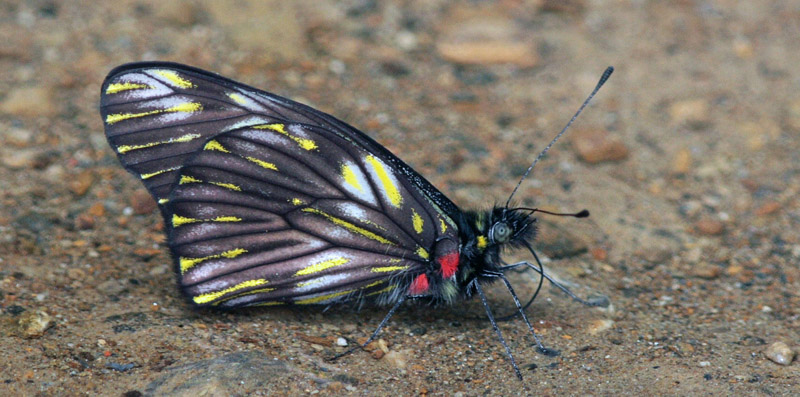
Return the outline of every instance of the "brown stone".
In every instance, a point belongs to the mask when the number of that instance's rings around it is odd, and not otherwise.
[[[697,98],[678,101],[674,102],[669,108],[669,114],[673,123],[678,124],[685,124],[694,129],[701,129],[710,124],[710,107],[708,101],[703,98]]]
[[[146,190],[140,189],[133,193],[130,200],[131,207],[133,208],[135,214],[142,215],[151,213],[156,209],[157,205],[155,201],[149,193]]]
[[[437,42],[436,47],[440,56],[448,61],[461,64],[512,64],[522,67],[532,67],[538,64],[539,60],[533,44],[521,33],[519,28],[507,18],[489,17],[474,17],[453,23],[443,34],[441,39]]]
[[[604,162],[612,162],[624,160],[628,157],[629,151],[626,145],[617,138],[610,135],[606,130],[592,129],[577,130],[572,139],[573,147],[581,159],[585,162],[592,164]]]
[[[758,216],[763,216],[773,214],[780,210],[782,206],[779,202],[775,201],[768,201],[757,208],[754,212]]]
[[[706,218],[700,220],[696,222],[694,226],[696,231],[701,234],[713,236],[719,235],[724,231],[724,226],[722,222],[712,219]]]
[[[0,111],[6,113],[22,117],[51,117],[56,114],[57,110],[53,100],[51,90],[43,86],[36,86],[32,87],[20,87],[10,90],[5,98],[0,105]]]
[[[93,185],[94,181],[94,177],[93,173],[89,170],[84,170],[77,175],[72,178],[68,183],[69,188],[72,193],[78,196],[83,196],[89,189]]]
[[[689,173],[692,163],[692,158],[691,153],[688,149],[684,148],[678,151],[673,158],[672,165],[672,169],[673,173],[678,174],[685,174]]]

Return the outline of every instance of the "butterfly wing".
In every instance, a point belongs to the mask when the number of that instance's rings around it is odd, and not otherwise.
[[[429,270],[432,256],[458,249],[457,227],[447,212],[458,209],[422,177],[363,133],[322,112],[196,69],[173,64],[133,64],[113,70],[102,87],[101,108],[109,141],[127,169],[139,176],[160,205],[168,227],[170,247],[177,264],[182,289],[196,304],[232,307],[264,303],[327,303],[356,296],[386,297],[392,288],[405,288],[413,276]]]
[[[197,68],[169,62],[142,62],[123,65],[111,71],[102,86],[100,111],[103,118],[107,137],[124,167],[141,179],[147,188],[157,200],[164,201],[177,177],[180,166],[212,136],[244,126],[274,122],[292,122],[318,126],[362,146],[381,159],[420,190],[444,212],[453,216],[459,212],[457,207],[422,176],[367,135],[334,117],[310,107]]]

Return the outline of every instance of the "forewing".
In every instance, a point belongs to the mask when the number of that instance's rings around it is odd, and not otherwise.
[[[280,122],[300,123],[318,127],[363,147],[382,160],[400,176],[408,180],[439,208],[452,217],[458,212],[457,207],[431,184],[402,161],[366,135],[332,116],[290,100],[234,81],[212,73],[180,64],[161,62],[144,62],[124,65],[112,70],[102,85],[101,94],[101,111],[108,140],[126,169],[142,179],[143,183],[160,204],[164,203],[178,177],[178,169],[213,136],[242,127]]]

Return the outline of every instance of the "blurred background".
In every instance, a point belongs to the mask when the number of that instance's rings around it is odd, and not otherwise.
[[[273,394],[417,394],[421,395],[538,394],[790,394],[798,389],[796,353],[800,344],[800,234],[798,230],[800,174],[800,2],[595,0],[417,1],[130,1],[5,1],[0,4],[0,349],[13,359],[0,361],[0,394]],[[537,245],[550,272],[582,296],[607,295],[612,305],[605,309],[584,308],[548,285],[528,312],[546,344],[562,352],[557,358],[537,353],[522,321],[500,324],[526,378],[518,383],[478,301],[456,308],[411,307],[397,313],[371,352],[359,352],[332,363],[324,359],[344,349],[339,342],[369,336],[387,309],[341,307],[330,311],[277,309],[219,313],[193,311],[178,293],[158,211],[141,184],[122,169],[107,144],[98,111],[100,84],[110,69],[125,62],[165,59],[197,66],[316,107],[361,129],[415,168],[463,208],[485,208],[505,200],[528,165],[572,115],[609,64],[617,71],[568,133],[538,166],[516,197],[521,204],[559,211],[591,210],[590,220],[543,218]],[[514,275],[515,289],[526,297],[535,289],[535,274]],[[513,303],[499,288],[491,297],[495,311],[510,312]]]

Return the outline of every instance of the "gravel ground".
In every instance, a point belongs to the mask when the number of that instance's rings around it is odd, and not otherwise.
[[[0,1],[0,352],[0,395],[340,395],[428,395],[795,394],[800,388],[800,363],[793,357],[800,348],[800,201],[800,47],[800,1],[759,1],[512,0],[495,2],[397,1],[112,1]],[[562,353],[550,358],[537,352],[522,321],[500,323],[526,378],[518,382],[477,300],[450,309],[410,305],[398,312],[369,352],[358,352],[332,363],[325,360],[373,331],[387,308],[265,309],[223,313],[193,310],[178,293],[157,208],[139,182],[121,168],[106,142],[97,108],[100,84],[112,66],[136,60],[167,60],[192,64],[312,105],[359,127],[408,162],[463,208],[482,208],[504,201],[529,163],[573,113],[608,64],[616,67],[615,74],[568,134],[543,160],[519,193],[521,203],[560,211],[591,210],[590,220],[544,217],[537,245],[550,272],[581,296],[606,295],[612,304],[603,310],[579,305],[548,284],[528,312],[544,342]],[[529,296],[536,284],[534,274],[519,273],[512,280],[519,294]],[[489,298],[496,312],[510,312],[513,304],[501,290],[493,287]]]

